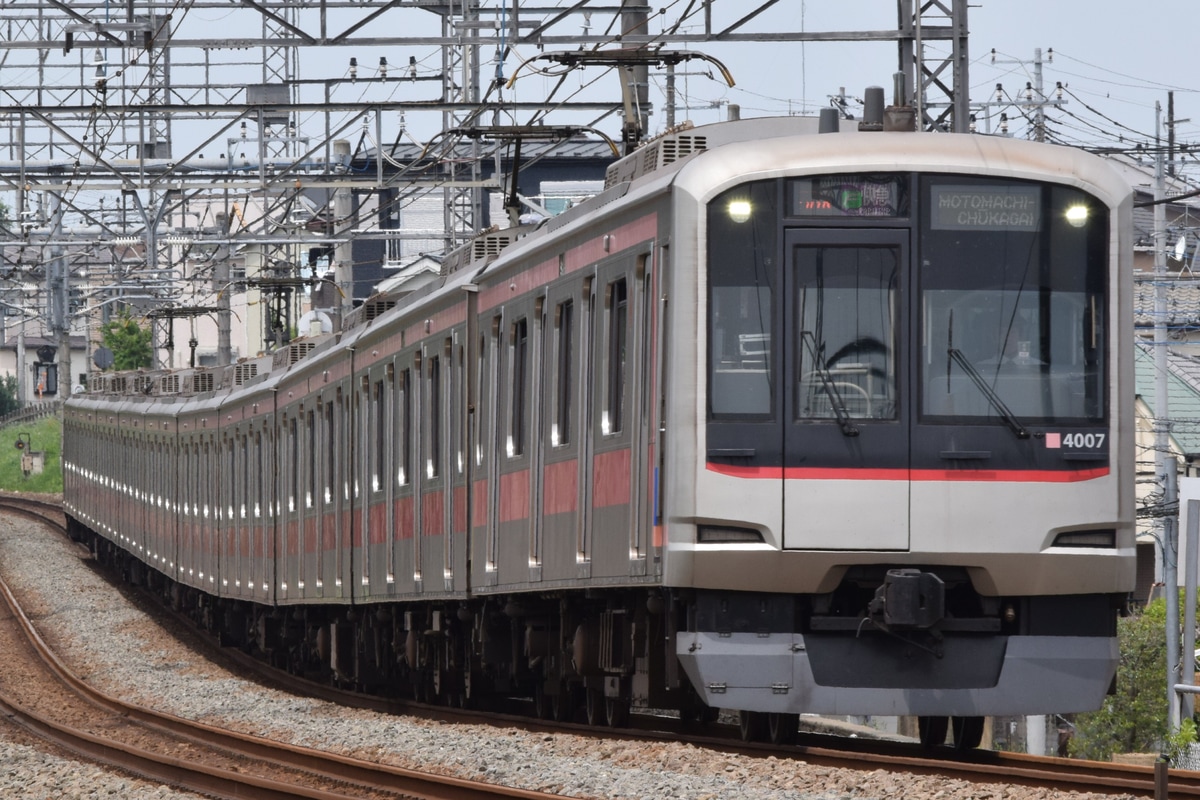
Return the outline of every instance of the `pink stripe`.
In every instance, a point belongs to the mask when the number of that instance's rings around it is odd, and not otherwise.
[[[530,479],[528,469],[500,476],[500,500],[499,519],[501,523],[527,519],[529,515]]]
[[[578,460],[570,460],[547,465],[544,471],[544,503],[543,514],[549,515],[572,512],[578,509]]]
[[[594,459],[593,506],[597,508],[609,506],[626,505],[630,502],[630,470],[631,462],[630,449],[625,449],[596,455]]]

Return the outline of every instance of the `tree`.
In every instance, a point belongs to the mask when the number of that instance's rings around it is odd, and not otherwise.
[[[20,408],[21,404],[20,398],[18,392],[18,381],[15,375],[11,374],[5,374],[0,380],[0,415],[7,414]]]
[[[1170,735],[1166,694],[1166,602],[1160,598],[1147,605],[1144,610],[1118,620],[1120,659],[1115,693],[1109,696],[1100,710],[1078,715],[1070,748],[1071,755],[1092,760],[1109,760],[1114,753],[1144,752],[1167,752],[1173,756],[1196,741],[1196,728],[1192,720],[1184,720],[1179,732]]]
[[[143,328],[126,312],[104,324],[101,329],[101,340],[103,345],[113,352],[114,360],[112,368],[116,370],[128,370],[148,368],[152,365],[152,330]]]
[[[1165,635],[1166,605],[1164,600],[1158,598],[1142,611],[1120,619],[1118,623],[1120,658],[1115,694],[1108,696],[1101,710],[1078,715],[1070,749],[1072,755],[1093,760],[1109,760],[1112,754],[1122,752],[1159,752],[1168,730],[1165,677],[1166,673],[1166,650]]]

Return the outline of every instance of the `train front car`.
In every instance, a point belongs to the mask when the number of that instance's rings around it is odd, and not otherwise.
[[[1134,583],[1130,262],[1131,203],[1128,186],[1102,160],[1071,149],[978,136],[906,133],[846,133],[763,139],[714,147],[682,169],[675,181],[677,224],[670,304],[678,354],[695,335],[695,352],[672,361],[664,466],[665,585],[675,588],[682,608],[675,649],[694,687],[710,706],[740,710],[747,737],[794,731],[796,713],[917,715],[926,742],[941,742],[952,721],[959,746],[977,745],[985,716],[1080,711],[1100,707],[1117,667],[1116,620]],[[687,267],[685,241],[695,242],[694,268]]]

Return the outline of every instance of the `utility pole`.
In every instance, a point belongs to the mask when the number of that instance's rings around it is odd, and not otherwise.
[[[63,330],[52,330],[51,301],[39,295],[28,300],[28,334],[58,336],[69,326],[71,281],[85,281],[83,317],[101,323],[116,302],[137,297],[143,308],[211,307],[208,274],[193,287],[170,267],[173,232],[199,247],[262,255],[266,264],[295,263],[286,253],[296,246],[335,245],[334,265],[343,315],[353,307],[355,266],[349,240],[397,243],[400,257],[409,255],[407,243],[439,239],[447,250],[466,241],[490,222],[485,197],[504,186],[494,173],[484,178],[480,145],[444,133],[476,126],[483,115],[545,125],[548,114],[586,114],[594,125],[620,112],[616,99],[588,100],[566,93],[531,98],[504,91],[504,71],[520,69],[514,55],[555,44],[568,53],[659,52],[659,47],[700,42],[718,48],[744,41],[767,45],[811,41],[879,42],[893,45],[924,130],[965,132],[968,115],[968,0],[895,0],[899,25],[869,30],[778,30],[761,15],[778,0],[753,0],[745,4],[687,3],[656,10],[645,0],[620,0],[602,7],[570,0],[543,4],[462,2],[352,4],[327,19],[325,3],[282,0],[229,7],[225,0],[197,0],[188,7],[218,10],[230,17],[220,29],[178,12],[175,0],[74,0],[70,3],[23,3],[5,13],[5,56],[0,62],[0,160],[12,176],[22,222],[21,236],[0,231],[2,251],[43,252],[62,291]],[[384,232],[371,219],[381,202],[398,194],[416,199],[443,194],[441,231]],[[648,131],[652,110],[648,64],[613,64],[629,94],[629,128]],[[263,208],[231,236],[210,223],[205,212],[218,207],[223,193]],[[52,229],[27,217],[26,198],[55,194],[61,204],[60,225],[79,228],[79,236],[54,240]],[[337,220],[339,242],[279,215],[300,204],[316,218]],[[217,335],[220,361],[232,356],[230,315],[222,310]],[[118,197],[120,211],[141,196],[141,227],[103,205]],[[165,192],[175,192],[185,206],[159,217],[151,204]],[[59,348],[62,382],[68,392],[74,385],[68,341]],[[30,262],[16,261],[20,280],[52,289]],[[481,47],[495,52],[495,81],[481,83]],[[440,133],[405,127],[404,113],[433,125],[441,115]],[[106,268],[72,274],[68,268],[94,257]],[[254,128],[236,141],[258,144],[221,152],[232,134]],[[408,59],[403,73],[386,63],[394,51]],[[117,285],[97,285],[105,271],[123,276]],[[299,69],[313,53],[320,53],[314,69]],[[667,113],[676,112],[674,74]],[[441,53],[419,61],[416,54],[432,47]],[[425,81],[437,82],[441,93],[428,96]],[[362,259],[372,268],[377,260],[372,247]],[[361,211],[362,229],[346,222]],[[51,265],[50,241],[61,243]],[[415,157],[407,139],[422,145]],[[437,16],[437,30],[422,19]],[[232,291],[225,279],[216,291]]]
[[[49,312],[51,338],[56,339],[57,357],[57,389],[59,398],[68,398],[73,388],[70,339],[69,290],[69,270],[62,245],[58,243],[63,240],[63,220],[64,204],[60,192],[52,192],[51,197],[53,203],[52,218],[53,237],[55,242],[51,249],[51,259],[47,267],[47,300]]]
[[[1063,85],[1057,81],[1056,89],[1053,97],[1047,97],[1044,87],[1043,64],[1053,62],[1053,48],[1049,49],[1044,60],[1042,48],[1035,48],[1032,62],[1017,60],[998,60],[994,48],[992,52],[992,64],[1008,64],[1024,66],[1032,66],[1033,78],[1016,97],[1006,99],[1003,84],[997,84],[994,99],[990,101],[976,104],[977,107],[987,110],[993,108],[1018,108],[1032,111],[1032,133],[1034,141],[1045,142],[1047,133],[1045,110],[1047,106],[1061,107],[1067,103],[1063,98]],[[1001,113],[1001,134],[1007,134],[1008,118],[1006,113]],[[991,133],[991,115],[987,115],[987,132]]]
[[[1164,590],[1166,604],[1167,694],[1169,713],[1168,723],[1171,731],[1178,730],[1181,722],[1180,709],[1175,687],[1180,681],[1180,642],[1177,559],[1178,547],[1175,510],[1177,503],[1176,483],[1178,468],[1174,457],[1169,448],[1168,359],[1167,303],[1166,288],[1167,271],[1166,252],[1165,174],[1163,149],[1160,145],[1156,150],[1154,196],[1154,235],[1155,317],[1154,325],[1155,405],[1154,430],[1158,480],[1163,488],[1161,547]],[[1162,118],[1161,104],[1156,103],[1156,139],[1161,140]]]

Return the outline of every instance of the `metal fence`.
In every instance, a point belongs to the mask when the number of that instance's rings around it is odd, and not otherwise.
[[[29,404],[0,417],[0,427],[32,421],[60,414],[63,406],[62,401],[55,400]]]

